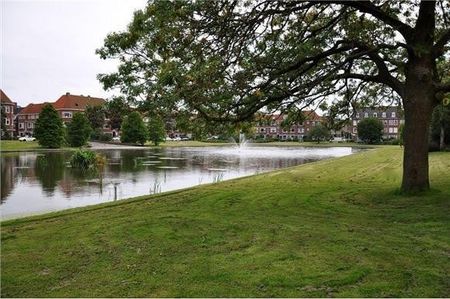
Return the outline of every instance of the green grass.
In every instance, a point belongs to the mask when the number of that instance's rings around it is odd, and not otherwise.
[[[2,228],[1,289],[3,297],[180,297],[328,297],[450,297],[450,153],[433,153],[430,158],[432,191],[420,196],[402,196],[398,193],[401,171],[401,148],[388,147],[363,152],[342,158],[317,162],[270,173],[153,196],[145,196],[131,200],[4,222]]]
[[[39,146],[38,142],[23,142],[15,140],[4,140],[0,141],[0,149],[2,152],[13,151],[21,151],[36,150],[43,149]]]
[[[56,149],[52,149],[46,148],[40,146],[37,141],[29,142],[23,142],[16,140],[3,140],[1,141],[0,142],[0,152],[8,152],[29,151],[59,151],[63,150],[68,151],[76,150],[78,148],[75,148],[64,146],[60,148]]]

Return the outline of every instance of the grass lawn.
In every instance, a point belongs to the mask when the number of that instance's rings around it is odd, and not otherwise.
[[[23,151],[34,150],[38,150],[42,149],[39,145],[37,141],[31,142],[23,142],[16,140],[4,140],[0,141],[0,149],[2,152],[13,151]]]
[[[401,173],[402,150],[396,146],[362,152],[342,158],[317,162],[270,173],[153,196],[146,196],[131,200],[10,221],[2,223],[1,291],[3,297],[225,297],[318,297],[335,296],[354,297],[450,297],[450,153],[433,153],[430,158],[432,190],[420,197],[398,195]]]

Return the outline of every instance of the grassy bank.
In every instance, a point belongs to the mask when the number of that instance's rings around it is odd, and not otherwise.
[[[0,151],[2,152],[17,151],[21,151],[38,150],[42,149],[36,141],[32,142],[23,142],[16,140],[4,140],[0,141]]]
[[[375,297],[450,297],[450,216],[450,153],[433,153],[430,158],[432,191],[421,197],[401,197],[396,190],[400,183],[402,149],[389,147],[372,150],[337,159],[318,162],[271,173],[150,197],[144,197],[119,203],[102,205],[2,223],[2,246],[1,273],[2,297],[113,297],[190,296],[213,297],[219,296],[286,297],[342,296]]]

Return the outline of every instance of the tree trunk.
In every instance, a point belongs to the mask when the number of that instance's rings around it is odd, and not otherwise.
[[[401,190],[406,193],[428,190],[430,186],[429,181],[429,166],[428,162],[429,138],[430,125],[433,108],[435,105],[434,94],[435,94],[432,82],[433,72],[433,67],[429,59],[421,59],[411,61],[407,69],[406,85],[404,103],[405,116],[404,139],[403,176]]]

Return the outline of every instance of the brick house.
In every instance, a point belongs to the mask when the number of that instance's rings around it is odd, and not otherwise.
[[[257,122],[255,135],[260,138],[267,139],[290,140],[298,140],[302,141],[304,137],[308,135],[309,132],[313,127],[322,123],[322,117],[318,115],[315,111],[302,111],[305,120],[301,123],[296,123],[290,126],[290,128],[282,128],[282,123],[287,117],[287,115],[279,114],[263,115],[259,121]]]
[[[382,122],[384,127],[383,132],[383,139],[394,139],[399,138],[399,134],[400,132],[399,128],[402,123],[404,123],[403,115],[403,111],[397,107],[393,106],[385,106],[387,107],[371,108],[363,108],[356,110],[352,118],[352,134],[355,139],[357,139],[357,126],[360,120],[371,117],[379,119]]]
[[[68,93],[62,96],[55,102],[49,104],[52,104],[65,124],[72,120],[74,113],[79,112],[84,112],[87,106],[96,106],[106,104],[104,99],[87,96],[70,95],[72,94]],[[17,115],[18,129],[18,136],[32,136],[36,121],[44,105],[49,103],[40,103],[38,104],[30,104],[21,110]],[[111,131],[106,123],[102,131],[106,132]]]
[[[15,102],[11,101],[11,100],[0,88],[0,93],[1,109],[4,110],[4,111],[6,115],[5,119],[0,120],[5,123],[6,128],[10,135],[10,136],[14,136],[15,134],[15,129],[14,116],[17,105]]]

